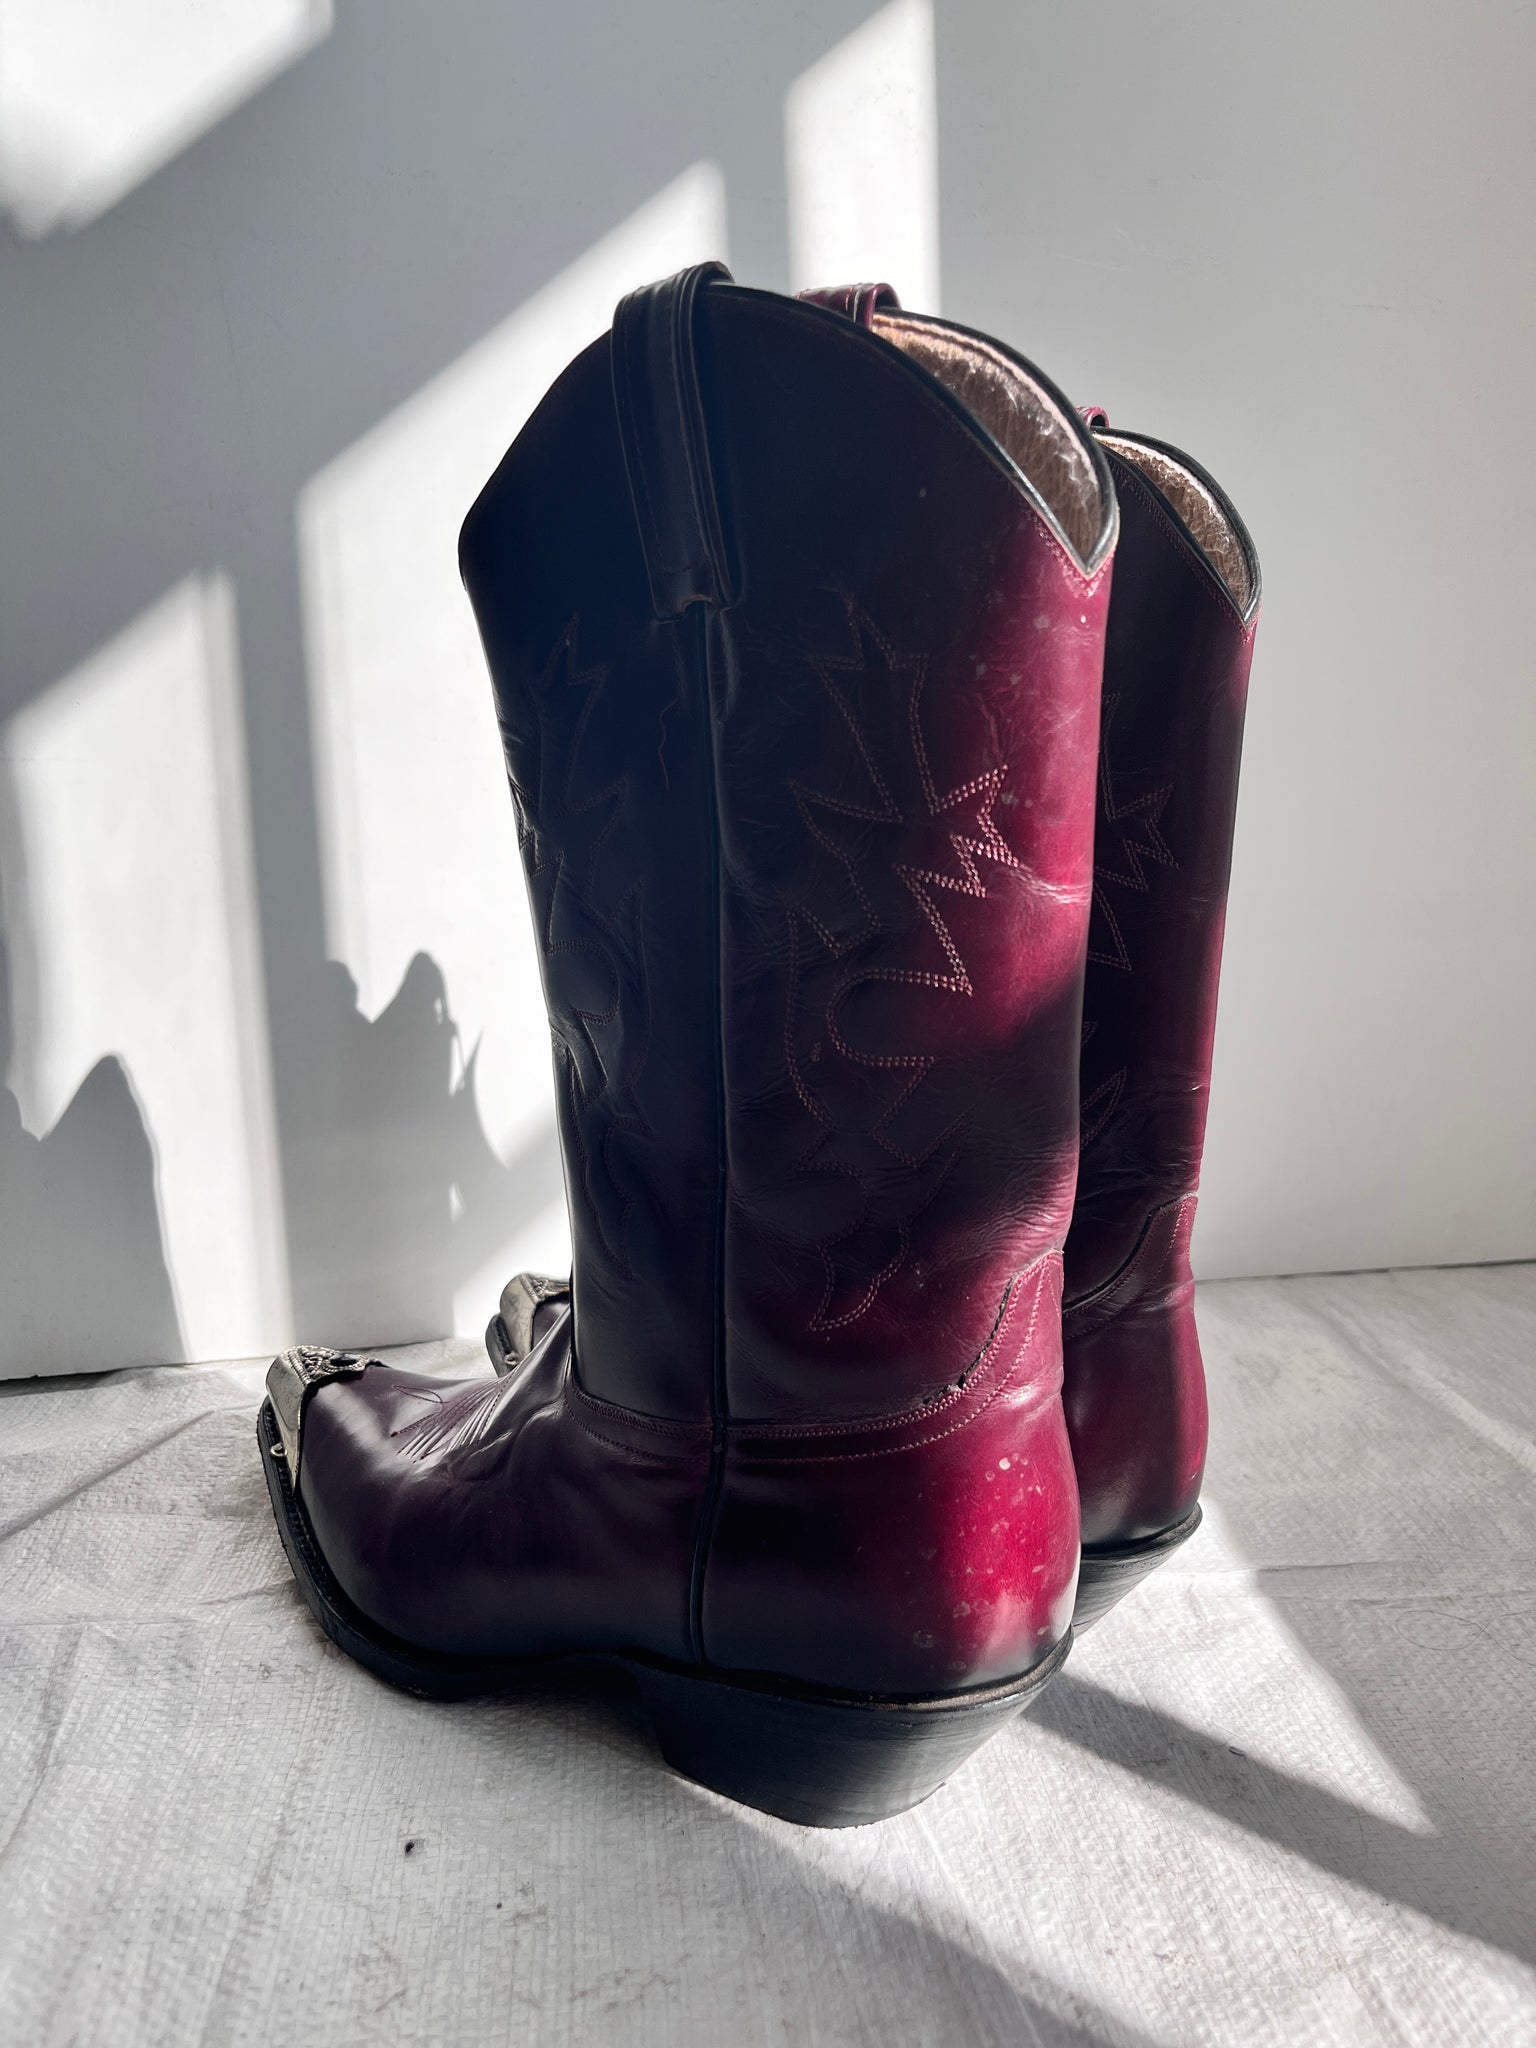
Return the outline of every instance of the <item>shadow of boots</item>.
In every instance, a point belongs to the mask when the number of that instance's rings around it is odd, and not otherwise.
[[[154,1148],[125,1069],[116,1056],[98,1060],[53,1128],[40,1138],[26,1130],[16,1096],[0,1087],[0,1379],[182,1361],[186,1355],[162,1238]],[[10,988],[5,948],[0,942],[0,1075],[8,1072],[11,1050]]]
[[[474,1096],[474,1059],[463,1060],[441,969],[428,953],[416,954],[391,1002],[371,1021],[358,1009],[356,984],[344,964],[330,961],[309,983],[306,1000],[286,1032],[283,1055],[292,1079],[293,1122],[284,1144],[295,1325],[304,1341],[371,1347],[444,1336],[453,1330],[455,1290],[523,1220],[529,1199],[484,1134]]]

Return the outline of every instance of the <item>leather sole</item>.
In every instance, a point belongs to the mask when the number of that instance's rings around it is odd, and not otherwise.
[[[1081,1633],[1104,1616],[1121,1598],[1192,1536],[1202,1520],[1198,1504],[1184,1521],[1152,1537],[1124,1545],[1083,1548],[1073,1623],[1074,1632]]]
[[[599,1652],[521,1659],[455,1657],[422,1650],[385,1633],[363,1616],[334,1581],[291,1484],[271,1402],[262,1403],[256,1432],[278,1531],[303,1597],[320,1628],[335,1645],[378,1677],[418,1696],[449,1699],[577,1686],[584,1691],[608,1691],[616,1674],[637,1692],[665,1760],[683,1776],[744,1805],[811,1827],[848,1827],[878,1821],[913,1807],[939,1789],[955,1769],[1038,1697],[1068,1657],[1071,1632],[1029,1673],[1001,1684],[960,1693],[919,1698],[843,1695],[766,1678],[730,1678],[631,1653]]]

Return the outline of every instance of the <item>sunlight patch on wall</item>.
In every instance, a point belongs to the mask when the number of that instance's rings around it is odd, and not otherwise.
[[[0,727],[0,920],[8,957],[13,1045],[5,1082],[34,1138],[54,1130],[104,1056],[119,1062],[155,1154],[163,1249],[187,1358],[260,1352],[287,1340],[274,1142],[247,805],[232,588],[221,575],[189,578]],[[123,1301],[117,1366],[146,1361],[131,1356],[135,1303]]]
[[[353,973],[362,1012],[374,1017],[391,998],[413,956],[425,951],[439,966],[466,1054],[475,1055],[474,1082],[482,1127],[504,1161],[527,1151],[554,1119],[549,1040],[495,715],[474,621],[457,573],[456,536],[470,505],[545,390],[576,353],[609,325],[616,300],[634,286],[725,251],[725,195],[718,170],[703,163],[683,174],[313,479],[300,496],[298,517],[329,948]],[[552,1203],[459,1289],[455,1314],[460,1331],[483,1328],[513,1255],[557,1270],[568,1258],[563,1202]]]
[[[83,226],[103,213],[327,35],[331,25],[331,0],[0,0],[0,202],[22,234],[35,237]]]
[[[893,0],[797,79],[786,96],[785,123],[792,289],[868,280],[889,282],[914,311],[939,311],[939,229],[935,46],[932,0]]]

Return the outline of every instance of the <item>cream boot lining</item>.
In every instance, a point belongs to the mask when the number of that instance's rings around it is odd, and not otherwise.
[[[933,374],[965,405],[1039,493],[1084,564],[1091,558],[1103,530],[1105,509],[1098,477],[1073,425],[1059,406],[1021,367],[983,341],[896,313],[876,312],[873,328]]]
[[[1241,614],[1246,612],[1252,596],[1252,578],[1248,562],[1237,535],[1214,493],[1195,475],[1161,451],[1104,431],[1097,436],[1103,444],[1144,474],[1171,503],[1229,591]]]

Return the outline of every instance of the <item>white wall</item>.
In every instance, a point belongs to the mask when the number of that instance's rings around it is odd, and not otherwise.
[[[1530,199],[1536,184],[1536,15],[1487,0],[1281,0],[1281,4],[1083,0],[1069,9],[943,0],[938,52],[945,310],[1006,335],[1115,421],[1183,445],[1226,483],[1257,538],[1266,593],[1253,678],[1197,1259],[1207,1275],[1524,1258],[1536,1253],[1536,945],[1536,845],[1532,790],[1536,655],[1529,624],[1536,420],[1527,401],[1536,314]]]
[[[1258,536],[1269,588],[1254,685],[1200,1255],[1208,1272],[1527,1256],[1532,1250],[1531,837],[1516,778],[1533,695],[1518,603],[1531,427],[1517,405],[1534,310],[1524,249],[1533,28],[1503,8],[1100,6],[1019,10],[973,0],[829,0],[814,11],[687,0],[527,11],[476,0],[261,1],[225,42],[193,0],[111,0],[112,92],[84,1],[0,0],[0,207],[0,544],[0,1375],[266,1350],[294,1335],[364,1344],[479,1326],[511,1264],[563,1256],[545,1037],[486,683],[453,566],[457,519],[542,389],[632,282],[723,251],[744,280],[782,287],[835,271],[874,276],[1014,341],[1076,394],[1188,447],[1228,482]]]

